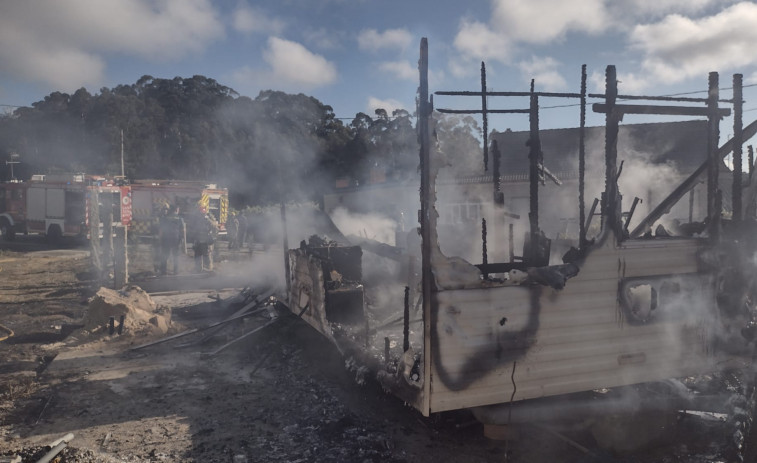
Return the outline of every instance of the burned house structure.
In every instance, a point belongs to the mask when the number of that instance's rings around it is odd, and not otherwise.
[[[365,287],[366,302],[348,322],[330,320],[327,297],[330,267],[311,262],[331,259],[320,249],[289,250],[289,306],[335,343],[347,355],[357,357],[388,389],[424,414],[470,408],[479,420],[491,426],[556,419],[592,409],[598,391],[715,372],[727,365],[750,371],[754,334],[754,243],[755,182],[742,172],[742,144],[757,133],[757,121],[742,128],[741,75],[734,75],[734,98],[721,99],[717,73],[710,73],[707,98],[650,97],[618,94],[615,66],[607,66],[605,93],[587,94],[584,67],[580,93],[526,92],[488,92],[483,62],[480,91],[436,91],[436,96],[469,96],[481,102],[481,109],[434,109],[428,86],[428,52],[425,38],[421,44],[418,126],[420,145],[420,178],[418,222],[412,232],[418,239],[392,259],[404,262],[396,280],[405,290],[391,292],[392,299],[379,308],[369,287]],[[489,180],[488,191],[472,194],[483,188],[481,181],[462,183],[465,188],[447,188],[452,177],[443,173],[455,153],[441,153],[434,137],[434,115],[444,112],[478,113],[484,117],[483,179]],[[539,103],[553,97],[580,102],[580,128],[562,131],[539,130]],[[466,203],[466,219],[476,220],[476,233],[454,234],[451,241],[475,244],[462,258],[441,231],[449,216],[444,208]],[[668,191],[632,191],[633,183],[622,184],[636,161],[672,175],[663,181]],[[529,133],[497,132],[488,140],[487,114],[516,113],[530,119]],[[680,116],[699,120],[656,126],[619,124],[637,114]],[[566,233],[573,245],[563,250],[553,245],[558,232],[546,226],[561,219],[574,221],[576,230]],[[692,395],[672,392],[653,406],[692,407]],[[515,97],[528,98],[528,107],[491,109],[488,99]],[[734,138],[720,145],[720,120],[734,112]],[[589,129],[584,126],[587,109],[606,115],[606,127]],[[558,196],[571,199],[551,209],[546,190],[559,187]],[[616,411],[638,409],[640,403],[623,399],[611,401]],[[565,172],[560,163],[575,156],[575,171]],[[510,224],[522,218],[525,222],[518,239]],[[722,158],[733,153],[732,172],[725,171]],[[565,397],[575,398],[572,406],[562,406]],[[450,195],[463,192],[457,204]]]
[[[490,138],[497,143],[501,158],[500,186],[504,204],[495,204],[492,193],[493,176],[490,172],[477,175],[450,173],[437,180],[437,227],[443,252],[474,262],[482,256],[481,243],[451,239],[456,236],[471,236],[481,231],[482,219],[486,219],[487,232],[492,238],[488,244],[489,258],[498,261],[514,260],[521,254],[528,224],[529,194],[528,131],[516,132],[508,130],[502,132],[492,131]],[[622,195],[625,228],[633,228],[662,199],[707,160],[707,122],[702,120],[631,124],[619,126],[618,155],[623,165],[618,180]],[[564,251],[578,244],[578,176],[579,128],[566,128],[539,131],[545,174],[540,176],[539,208],[542,217],[541,228],[554,246]],[[411,181],[383,182],[359,187],[349,186],[339,187],[324,196],[324,210],[328,215],[340,208],[356,214],[379,213],[397,221],[397,235],[392,245],[406,247],[405,233],[414,228],[416,203],[407,200],[416,197],[420,178]],[[681,234],[678,224],[702,221],[706,215],[706,187],[701,179],[660,221],[669,234]],[[590,161],[587,176],[586,196],[591,204],[594,199],[599,200],[603,186],[604,126],[585,128],[585,150]],[[719,177],[719,185],[729,189],[732,179],[731,169],[721,162]],[[596,235],[600,229],[598,204],[589,222],[589,237]],[[731,211],[730,197],[726,197],[723,209]],[[563,254],[555,252],[552,259],[558,261]],[[635,200],[634,215],[628,212]]]

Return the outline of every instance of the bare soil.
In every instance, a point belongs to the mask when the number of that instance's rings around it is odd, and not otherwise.
[[[168,335],[129,332],[109,334],[107,329],[84,330],[88,300],[101,286],[94,278],[86,248],[51,249],[32,238],[20,237],[19,242],[0,247],[0,326],[0,340],[12,329],[13,335],[0,342],[0,462],[17,455],[25,462],[39,461],[51,442],[71,432],[75,436],[59,457],[61,462],[507,462],[703,462],[732,461],[729,423],[722,419],[680,413],[665,438],[640,451],[622,454],[603,451],[587,432],[524,426],[515,442],[485,439],[482,426],[467,412],[444,413],[425,418],[393,396],[384,393],[375,381],[355,377],[334,347],[294,315],[283,313],[275,322],[218,353],[212,353],[226,343],[271,321],[269,312],[234,321],[211,336],[191,335],[136,350],[132,348],[166,336],[206,326],[230,316],[241,306],[229,302],[277,261],[261,251],[232,254],[223,248],[213,277],[191,275],[191,260],[184,260],[178,276],[154,277],[149,245],[134,246],[130,256],[133,283],[144,286],[157,304],[171,309],[172,321]]]

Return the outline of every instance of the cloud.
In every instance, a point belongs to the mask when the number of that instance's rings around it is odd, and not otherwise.
[[[627,0],[620,2],[607,2],[607,7],[616,21],[620,21],[624,18],[634,21],[638,20],[658,18],[671,13],[688,14],[700,13],[710,7],[715,6],[722,6],[731,3],[735,3],[735,0]]]
[[[379,64],[379,69],[384,72],[391,74],[400,79],[405,80],[409,80],[416,81],[419,77],[419,72],[416,65],[414,66],[407,61],[389,61],[387,62],[383,62]]]
[[[578,2],[569,2],[561,0],[495,0],[493,4],[491,25],[500,34],[505,35],[508,39],[513,41],[542,44],[548,43],[564,36],[567,32],[574,31],[589,33],[599,33],[607,27],[608,17],[603,0],[582,0]]]
[[[303,88],[310,89],[330,84],[337,80],[337,71],[335,65],[320,55],[312,53],[301,44],[271,36],[268,41],[268,48],[263,51],[263,59],[271,66],[273,77],[283,85],[292,84]]]
[[[342,32],[322,27],[316,29],[308,28],[303,31],[303,36],[307,44],[311,44],[316,48],[326,50],[333,50],[342,48],[343,33]]]
[[[609,18],[603,0],[583,0],[579,2],[566,2],[562,0],[492,0],[491,20],[487,23],[465,18],[461,20],[454,42],[455,48],[464,56],[463,61],[478,60],[495,60],[508,64],[519,44],[545,44],[563,39],[568,32],[575,31],[594,34],[603,31],[607,26]],[[453,69],[453,74],[459,74]]]
[[[667,83],[674,83],[696,76],[705,79],[709,71],[725,71],[757,63],[757,55],[752,51],[757,39],[757,4],[750,2],[743,2],[725,9],[714,15],[697,19],[693,19],[679,15],[670,15],[656,23],[636,26],[630,36],[631,46],[645,55],[642,64],[643,69],[653,77]]]
[[[372,51],[374,52],[383,49],[389,49],[393,48],[404,49],[411,44],[413,37],[406,29],[388,29],[381,33],[374,29],[363,29],[358,36],[358,45],[361,50]]]
[[[259,9],[250,7],[246,4],[242,4],[234,11],[232,22],[234,29],[245,34],[261,33],[273,35],[280,35],[286,27],[285,23],[281,19],[269,17],[265,12]]]
[[[510,58],[512,45],[510,40],[505,35],[497,33],[484,23],[473,21],[463,20],[457,33],[454,40],[454,47],[465,56],[470,59],[481,60],[493,59],[502,62],[508,62]],[[453,67],[452,72],[456,75],[460,72],[464,72],[458,67]]]
[[[372,116],[376,109],[385,109],[390,116],[394,110],[399,109],[404,109],[409,111],[407,108],[407,106],[397,100],[393,99],[389,99],[383,100],[373,97],[369,97],[367,105],[367,114]]]
[[[529,81],[533,78],[537,87],[542,88],[548,91],[555,91],[567,88],[567,83],[557,69],[560,63],[553,58],[549,57],[540,58],[533,55],[529,61],[522,61],[518,63],[518,67],[521,71],[525,80]]]
[[[21,2],[4,2],[0,19],[0,60],[3,64],[3,71],[11,78],[43,83],[68,92],[84,85],[95,85],[105,82],[106,57],[112,53],[129,55],[152,60],[171,60],[202,51],[209,43],[223,36],[224,29],[209,0],[75,0],[63,2],[51,2],[43,0],[28,0]]]

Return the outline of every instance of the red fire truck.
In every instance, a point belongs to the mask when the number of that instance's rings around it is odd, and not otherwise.
[[[130,236],[147,236],[151,234],[150,225],[156,216],[164,208],[169,205],[176,205],[180,207],[182,214],[188,213],[193,207],[199,207],[202,211],[211,215],[218,223],[220,235],[226,233],[225,227],[228,211],[228,190],[202,181],[170,180],[133,180],[130,185],[132,197],[132,213],[130,229]]]
[[[127,225],[131,222],[131,193],[129,185],[109,177],[80,174],[51,174],[47,175],[33,175],[30,181],[22,182],[11,182],[0,184],[0,232],[5,240],[12,240],[17,233],[34,233],[46,235],[53,242],[65,236],[86,237],[89,233],[89,218],[90,202],[94,192],[98,192],[99,204],[112,204],[113,223]],[[106,212],[101,209],[100,215],[101,219]]]

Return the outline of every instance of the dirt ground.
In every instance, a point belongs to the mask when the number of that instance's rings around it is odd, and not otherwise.
[[[620,454],[602,450],[587,432],[525,425],[515,440],[501,441],[484,438],[483,427],[467,412],[444,413],[425,418],[393,396],[384,393],[374,380],[357,381],[336,349],[300,319],[282,312],[273,322],[271,310],[231,322],[212,335],[194,334],[135,350],[137,346],[223,320],[240,308],[238,301],[241,289],[264,278],[280,260],[280,250],[234,253],[222,248],[214,275],[194,276],[190,259],[182,260],[179,276],[154,277],[149,245],[134,246],[130,253],[132,282],[150,292],[156,305],[171,308],[171,325],[167,334],[140,331],[109,334],[107,327],[85,330],[88,302],[100,287],[91,271],[87,248],[48,249],[42,241],[20,236],[18,242],[0,245],[0,339],[14,332],[0,343],[0,461],[38,461],[53,441],[71,432],[74,437],[60,456],[60,462],[513,462],[735,462],[731,444],[733,429],[723,416],[679,413],[664,438],[640,450]],[[221,346],[259,327],[257,331],[215,354]]]

